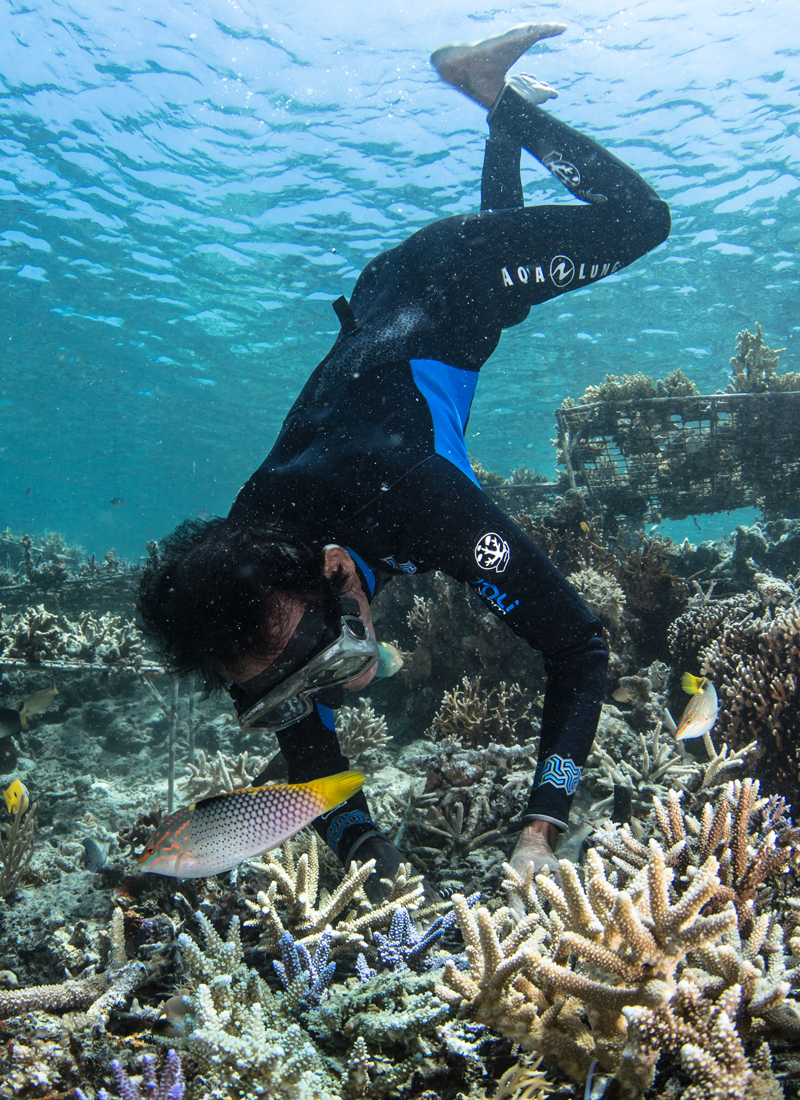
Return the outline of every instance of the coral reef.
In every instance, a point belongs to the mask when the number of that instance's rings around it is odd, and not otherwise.
[[[6,711],[37,687],[50,660],[75,670],[59,679],[59,704],[0,741],[0,772],[9,759],[38,804],[36,846],[23,851],[20,821],[18,879],[0,906],[0,1100],[73,1095],[174,1100],[184,1086],[163,1067],[182,1060],[186,1100],[327,1097],[372,1100],[523,1100],[588,1094],[651,1100],[773,1100],[796,1097],[800,1044],[800,841],[786,803],[800,801],[795,749],[800,577],[800,524],[784,517],[737,529],[727,542],[679,543],[627,530],[586,491],[567,490],[556,503],[536,474],[521,466],[506,478],[477,470],[502,508],[520,512],[517,523],[550,555],[603,621],[612,653],[609,697],[575,805],[558,877],[519,878],[506,866],[536,766],[544,671],[540,660],[465,587],[439,574],[413,575],[384,588],[373,605],[379,636],[396,639],[407,660],[400,675],[371,684],[369,697],[336,715],[345,753],[362,757],[372,817],[435,889],[457,902],[424,909],[422,877],[405,864],[382,905],[371,905],[364,892],[373,862],[344,870],[311,831],[229,875],[184,882],[126,873],[162,816],[171,761],[190,762],[184,782],[187,801],[248,785],[278,748],[262,731],[241,732],[227,709],[189,685],[165,712],[134,677],[96,675],[97,671],[149,669],[146,647],[129,629],[135,576],[115,554],[87,562],[57,541],[16,539],[5,551],[0,659],[12,662],[0,689]],[[673,741],[671,719],[686,703],[679,676],[685,671],[709,674],[720,696],[720,717],[704,745]],[[588,398],[609,405],[631,393],[662,392],[642,376],[610,379]],[[764,346],[749,368],[758,386],[778,370]],[[676,373],[662,391],[691,399],[692,384]],[[721,399],[776,405],[789,399],[767,395]],[[657,418],[644,424],[646,441],[669,427]],[[108,858],[86,862],[84,849],[101,850]],[[105,933],[112,897],[118,913]]]
[[[2,623],[0,630],[0,663],[8,664],[17,662],[34,665],[50,662],[81,665],[97,665],[114,671],[143,668],[144,638],[132,621],[126,621],[119,615],[107,614],[97,617],[90,612],[85,612],[74,622],[62,615],[50,612],[41,604],[17,614]]]

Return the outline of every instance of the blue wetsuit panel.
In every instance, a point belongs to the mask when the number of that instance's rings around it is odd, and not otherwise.
[[[478,378],[477,372],[460,369],[435,360],[421,359],[410,360],[414,382],[427,402],[433,420],[435,452],[449,461],[478,486],[467,455],[464,435]]]

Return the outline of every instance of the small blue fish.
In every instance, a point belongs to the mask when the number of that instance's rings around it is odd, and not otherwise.
[[[100,870],[106,864],[110,848],[110,840],[99,842],[91,837],[87,837],[83,841],[85,851],[84,858],[84,864],[88,870],[96,872]]]

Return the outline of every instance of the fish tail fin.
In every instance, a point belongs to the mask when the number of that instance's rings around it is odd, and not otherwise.
[[[303,785],[313,790],[324,804],[324,808],[319,813],[324,813],[338,806],[360,790],[365,780],[364,774],[358,771],[351,770],[315,780]]]
[[[706,682],[706,678],[701,676],[695,676],[689,672],[684,672],[682,676],[681,683],[683,691],[690,695],[694,695],[702,690]]]

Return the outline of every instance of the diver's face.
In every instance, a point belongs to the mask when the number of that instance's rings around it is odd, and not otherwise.
[[[269,668],[278,659],[294,633],[305,611],[304,605],[297,597],[287,596],[283,606],[284,626],[279,639],[280,648],[269,660],[261,657],[251,659],[242,657],[234,669],[229,670],[226,675],[236,683],[242,684]],[[360,617],[374,639],[375,635],[369,603],[361,585],[353,560],[344,548],[332,545],[324,550],[324,570],[329,576],[341,568],[345,574],[345,586],[342,594],[358,600]],[[362,690],[371,682],[377,672],[377,663],[364,673],[343,685],[346,690],[353,691]]]

